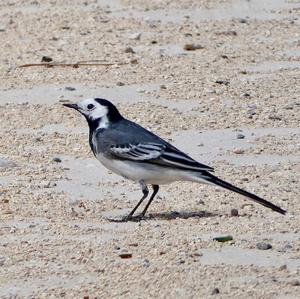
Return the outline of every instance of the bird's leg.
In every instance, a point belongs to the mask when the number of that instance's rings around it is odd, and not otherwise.
[[[149,190],[147,186],[143,180],[139,181],[139,183],[141,187],[143,194],[143,196],[138,203],[133,209],[127,216],[125,216],[123,220],[126,221],[133,219],[133,215],[137,209],[148,195],[149,194]]]
[[[144,217],[146,212],[154,198],[159,190],[159,185],[152,185],[153,189],[153,192],[146,206],[140,215],[141,219],[142,218]]]

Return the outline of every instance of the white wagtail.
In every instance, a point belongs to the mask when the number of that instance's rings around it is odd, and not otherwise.
[[[64,104],[64,106],[78,110],[86,119],[89,126],[89,142],[92,150],[96,158],[107,168],[123,177],[139,183],[142,189],[143,195],[139,202],[124,220],[142,219],[158,191],[161,184],[167,184],[176,181],[189,181],[216,185],[240,194],[277,212],[283,214],[287,212],[276,205],[253,194],[232,185],[211,174],[214,169],[196,161],[167,142],[156,135],[137,124],[124,118],[113,104],[105,99],[97,98],[91,98],[80,102],[76,104]],[[149,194],[147,184],[151,184],[153,188],[153,192],[149,200],[141,214],[136,217],[132,216],[140,205]]]

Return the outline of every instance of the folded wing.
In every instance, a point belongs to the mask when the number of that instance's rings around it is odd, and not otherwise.
[[[111,154],[119,158],[124,159],[130,160],[138,162],[145,162],[154,164],[158,164],[163,166],[187,170],[201,171],[205,170],[208,171],[213,171],[213,168],[200,163],[196,161],[174,147],[167,144],[151,142],[145,142],[143,143],[114,145],[110,147]]]

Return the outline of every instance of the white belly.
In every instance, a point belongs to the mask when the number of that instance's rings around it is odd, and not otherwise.
[[[175,181],[192,180],[190,175],[185,171],[163,167],[158,165],[147,163],[138,162],[134,162],[126,160],[109,159],[101,154],[97,154],[97,159],[107,168],[113,172],[126,178],[137,182],[143,180],[147,184],[156,184],[158,185],[163,184],[167,184],[171,183]]]

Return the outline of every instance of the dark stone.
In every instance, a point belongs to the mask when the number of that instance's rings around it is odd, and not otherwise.
[[[213,289],[211,294],[214,295],[221,293],[220,292],[218,288],[215,288]]]
[[[63,161],[59,158],[59,157],[55,157],[54,156],[53,161],[59,163]]]
[[[245,137],[246,136],[240,133],[238,134],[237,135],[237,139],[244,139]]]
[[[239,215],[238,210],[236,209],[232,209],[231,212],[231,216],[235,217]]]
[[[75,91],[77,89],[75,88],[70,86],[66,86],[68,87],[65,87],[65,90],[71,91]]]
[[[216,80],[215,83],[220,84],[226,85],[226,86],[230,84],[230,82],[225,80]]]
[[[130,47],[126,47],[124,52],[126,53],[130,53],[134,54],[135,52],[132,47],[128,46]]]
[[[237,20],[241,23],[247,24],[248,23],[246,19],[242,18],[240,18]]]
[[[272,248],[272,245],[268,243],[262,242],[260,242],[256,244],[257,249],[262,250],[268,250]]]
[[[47,56],[43,56],[41,60],[41,62],[51,62],[54,60],[52,58]]]

